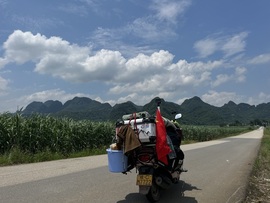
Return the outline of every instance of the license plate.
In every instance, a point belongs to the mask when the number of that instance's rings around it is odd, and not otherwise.
[[[137,185],[150,186],[152,185],[152,175],[146,174],[140,174],[138,175],[137,176],[137,181],[136,183]]]

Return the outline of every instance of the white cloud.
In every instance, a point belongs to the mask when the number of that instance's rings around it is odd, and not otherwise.
[[[246,44],[245,39],[248,35],[248,33],[247,32],[243,32],[238,34],[237,34],[233,36],[230,38],[226,39],[224,44],[223,44],[222,48],[221,48],[225,55],[225,57],[227,57],[233,55],[237,53],[243,52],[245,49]]]
[[[5,100],[5,102],[0,103],[0,113],[2,109],[5,109],[5,111],[14,112],[19,109],[24,108],[29,104],[34,101],[45,102],[49,100],[57,100],[61,102],[63,104],[67,101],[72,99],[75,97],[87,97],[93,99],[97,101],[103,102],[102,99],[94,95],[87,94],[83,93],[76,93],[72,94],[60,89],[51,89],[47,90],[36,92],[22,96],[18,97],[13,97],[15,98]],[[0,91],[0,97],[1,95],[1,89]]]
[[[117,50],[126,50],[128,54],[130,52],[126,47],[130,48],[133,50],[139,49],[145,51],[142,53],[146,53],[145,47],[149,48],[146,44],[158,42],[158,43],[171,41],[177,37],[177,33],[175,31],[173,27],[165,23],[158,21],[155,17],[151,16],[145,16],[147,17],[137,18],[123,26],[116,28],[111,28],[111,29],[99,27],[93,32],[89,38],[91,45],[99,49],[102,48],[113,48],[118,47]],[[137,42],[132,44],[132,41]]]
[[[232,102],[238,103],[242,101],[242,100],[241,96],[238,95],[234,92],[223,92],[209,91],[209,92],[203,95],[202,95],[201,99],[205,102],[212,105],[220,107],[224,105],[224,104],[229,102],[230,101],[234,101]]]
[[[64,103],[68,100],[72,99],[77,96],[78,97],[87,97],[91,98],[94,96],[90,95],[81,93],[71,94],[59,89],[53,89],[49,90],[46,90],[34,93],[29,95],[23,96],[17,99],[17,103],[21,105],[23,106],[21,107],[25,107],[30,103],[34,101],[37,101],[44,102],[48,100],[57,100],[63,103]]]
[[[246,76],[245,77],[246,72],[246,68],[242,67],[236,67],[234,73],[229,75],[227,74],[220,74],[216,76],[216,79],[211,82],[211,86],[214,87],[221,86],[219,85],[224,84],[230,81],[235,81],[240,83],[241,82],[245,82]]]
[[[127,34],[132,35],[149,43],[149,42],[153,42],[164,41],[170,39],[174,39],[177,35],[173,29],[169,26],[160,22],[156,19],[151,16],[147,17],[141,18],[136,19],[131,23],[123,29]]]
[[[36,63],[35,71],[39,73],[48,74],[68,81],[79,82],[104,81],[109,82],[119,83],[120,86],[124,82],[128,82],[133,86],[145,85],[150,86],[149,81],[158,81],[161,74],[161,78],[174,78],[165,82],[170,86],[175,84],[197,85],[202,83],[210,79],[210,74],[211,70],[221,65],[223,61],[206,62],[208,63],[198,62],[188,63],[186,60],[179,60],[175,65],[172,61],[174,56],[167,51],[161,50],[150,55],[140,54],[135,57],[129,59],[125,59],[120,52],[103,49],[93,54],[87,47],[80,47],[75,44],[72,44],[58,37],[52,37],[48,38],[39,34],[34,35],[29,32],[24,32],[17,30],[9,36],[8,40],[4,44],[5,56],[2,60],[21,64],[30,61]],[[140,85],[134,83],[140,82]]]
[[[151,2],[149,7],[155,12],[148,13],[150,15],[135,18],[123,25],[116,28],[107,28],[99,27],[94,31],[91,34],[89,38],[91,46],[98,49],[115,49],[117,46],[117,50],[121,51],[123,55],[134,56],[140,53],[148,54],[153,51],[153,48],[147,46],[150,44],[158,43],[159,44],[168,42],[176,39],[178,35],[176,32],[176,28],[175,23],[177,21],[177,17],[183,14],[191,4],[191,0],[171,1],[165,0],[160,1],[155,1]]]
[[[180,97],[190,90],[211,85],[214,87],[234,79],[239,82],[244,81],[246,69],[242,67],[237,67],[234,74],[229,75],[221,74],[215,78],[212,74],[214,70],[224,67],[224,60],[203,62],[199,61],[195,62],[189,62],[185,60],[179,60],[174,62],[174,55],[167,51],[163,50],[157,51],[150,54],[140,54],[129,59],[122,56],[119,51],[115,51],[103,49],[94,53],[87,47],[81,47],[75,44],[72,44],[58,37],[52,37],[48,38],[40,34],[33,35],[31,32],[24,32],[17,30],[9,36],[8,40],[4,44],[4,58],[1,59],[3,65],[13,62],[20,64],[30,61],[35,64],[35,71],[39,73],[61,78],[66,81],[82,83],[97,81],[101,81],[106,83],[111,86],[109,93],[115,95],[119,95],[119,100],[129,98],[133,99],[138,98],[138,103],[142,103],[144,97],[147,103],[150,97],[160,96],[175,99],[175,96]],[[49,98],[66,98],[60,94],[67,95],[58,91],[41,92],[30,95],[24,99],[27,103],[37,98],[43,101]],[[121,96],[125,94],[129,96]]]
[[[3,47],[5,51],[5,59],[11,62],[15,62],[19,64],[22,64],[29,61],[37,62],[45,58],[49,58],[51,56],[64,57],[77,58],[75,59],[80,60],[87,57],[89,52],[89,49],[85,47],[79,47],[75,44],[71,45],[66,41],[58,37],[54,37],[48,38],[46,36],[39,34],[34,35],[30,32],[23,32],[20,30],[16,30],[9,36]]]
[[[184,60],[179,60],[177,63],[166,63],[162,66],[154,66],[149,70],[153,69],[154,70],[145,75],[146,72],[140,72],[139,68],[137,74],[140,77],[133,80],[131,78],[128,83],[116,85],[110,89],[110,93],[114,94],[131,93],[137,92],[139,94],[154,94],[152,93],[161,94],[167,94],[167,96],[171,94],[176,94],[178,93],[183,94],[183,88],[192,88],[197,87],[203,85],[207,85],[211,80],[211,70],[218,68],[222,65],[222,62],[218,61],[203,63],[204,62],[190,63]],[[143,64],[147,64],[147,61],[140,60]],[[129,74],[134,77],[135,73]],[[159,64],[163,64],[160,61]],[[170,62],[170,60],[166,61]]]
[[[214,54],[219,51],[223,52],[224,54],[224,58],[229,57],[242,52],[245,51],[246,44],[245,40],[249,33],[245,32],[241,32],[232,36],[219,36],[220,34],[217,36],[210,36],[204,39],[195,42],[193,47],[198,54],[199,57],[204,58]]]
[[[251,63],[249,64],[263,64],[270,63],[270,53],[266,54],[264,54],[257,56],[247,62]]]
[[[81,82],[85,81],[87,82],[95,80],[111,80],[118,71],[125,60],[118,51],[102,50],[89,57],[90,51],[87,47],[80,47],[75,44],[69,44],[69,42],[65,41],[58,37],[47,38],[44,36],[39,34],[35,35],[29,32],[23,32],[18,30],[9,36],[8,40],[4,44],[5,56],[2,60],[6,65],[6,61],[22,64],[28,61],[31,61],[36,63],[35,71],[39,73],[46,73],[70,81]]]
[[[207,103],[212,105],[220,107],[229,102],[230,101],[232,101],[237,104],[242,103],[246,103],[252,105],[256,105],[264,103],[269,103],[270,99],[270,95],[263,92],[258,93],[258,95],[254,95],[253,97],[249,97],[242,95],[240,95],[234,92],[223,92],[209,91],[209,92],[201,96],[202,100]]]
[[[257,96],[249,97],[247,101],[248,103],[256,105],[263,103],[269,103],[270,99],[270,95],[263,92],[259,92]]]
[[[156,0],[152,1],[154,2],[152,6],[150,7],[156,11],[156,16],[161,20],[165,20],[174,23],[176,22],[176,18],[180,15],[181,15],[188,9],[191,4],[191,0],[182,0],[178,1],[166,0]]]
[[[135,82],[144,80],[146,78],[148,79],[158,74],[163,74],[165,70],[166,72],[166,67],[170,66],[174,57],[172,54],[167,51],[161,50],[159,52],[155,52],[150,55],[140,54],[135,57],[130,59],[126,61],[125,66],[119,73],[116,77],[117,81],[122,82],[129,82],[133,83]]]
[[[217,51],[218,47],[217,46],[218,42],[216,40],[210,39],[203,39],[205,40],[201,40],[196,42],[195,41],[194,48],[198,53],[200,58],[204,58],[211,55],[216,51]]]
[[[9,63],[9,61],[5,58],[0,58],[0,69],[4,67],[5,65]]]
[[[118,51],[119,51],[124,55],[129,57],[133,57],[139,54],[140,53],[148,54],[153,52],[156,51],[152,49],[146,45],[141,46],[140,44],[133,45],[129,42],[126,43],[123,39],[125,39],[126,36],[135,34],[135,32],[129,30],[129,26],[125,28],[113,29],[105,29],[100,27],[95,30],[89,38],[89,46],[97,50],[101,48],[107,48],[105,49],[115,50],[116,46]]]
[[[216,80],[211,83],[212,87],[216,87],[229,81],[229,79],[230,81],[232,77],[226,74],[220,74],[216,76]]]
[[[235,69],[235,73],[236,81],[239,82],[244,82],[246,78],[245,74],[246,74],[247,71],[246,68],[242,67],[238,67]]]
[[[9,81],[5,79],[0,76],[0,95],[4,94],[8,86]]]

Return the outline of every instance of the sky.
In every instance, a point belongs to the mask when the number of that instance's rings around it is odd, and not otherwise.
[[[70,0],[0,0],[0,112],[14,112],[25,107],[33,101],[59,100],[63,103],[75,97],[87,97],[102,103],[108,102],[112,105],[130,101],[138,105],[143,105],[150,102],[155,97],[160,97],[168,101],[180,104],[186,99],[198,96],[205,102],[220,107],[232,100],[235,104],[246,103],[253,105],[270,102],[270,0],[228,0],[224,1],[210,0]]]

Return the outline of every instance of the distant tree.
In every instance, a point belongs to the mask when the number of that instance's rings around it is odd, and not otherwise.
[[[241,126],[242,124],[240,121],[236,120],[235,119],[235,124],[234,122],[235,126]]]
[[[259,119],[255,119],[251,121],[250,120],[250,125],[255,126],[253,125],[257,125],[262,126],[263,124],[261,120]]]

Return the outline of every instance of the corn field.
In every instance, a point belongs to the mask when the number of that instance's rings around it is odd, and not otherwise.
[[[249,126],[232,126],[228,127],[210,126],[183,126],[183,130],[184,140],[195,141],[201,142],[206,141],[217,139],[224,137],[236,135],[238,134],[252,130],[253,130],[253,128]]]
[[[39,152],[49,151],[53,153],[60,153],[64,155],[89,149],[98,149],[111,144],[112,138],[115,134],[115,125],[111,122],[95,122],[87,120],[77,121],[67,118],[56,118],[49,116],[34,115],[28,118],[23,117],[21,114],[9,114],[0,114],[0,155],[7,154],[13,149],[17,149],[21,152],[32,154],[41,153]],[[230,135],[238,134],[244,131],[247,131],[248,127],[209,127],[187,126],[183,126],[184,140],[203,141],[211,140]]]
[[[77,121],[67,118],[56,118],[48,116],[35,115],[26,119],[19,114],[12,115],[8,114],[2,114],[0,117],[0,155],[8,152],[15,148],[21,151],[33,154],[45,151],[50,151],[54,153],[68,154],[87,149],[99,148],[100,147],[111,143],[114,132],[114,127],[113,123],[105,122]]]

